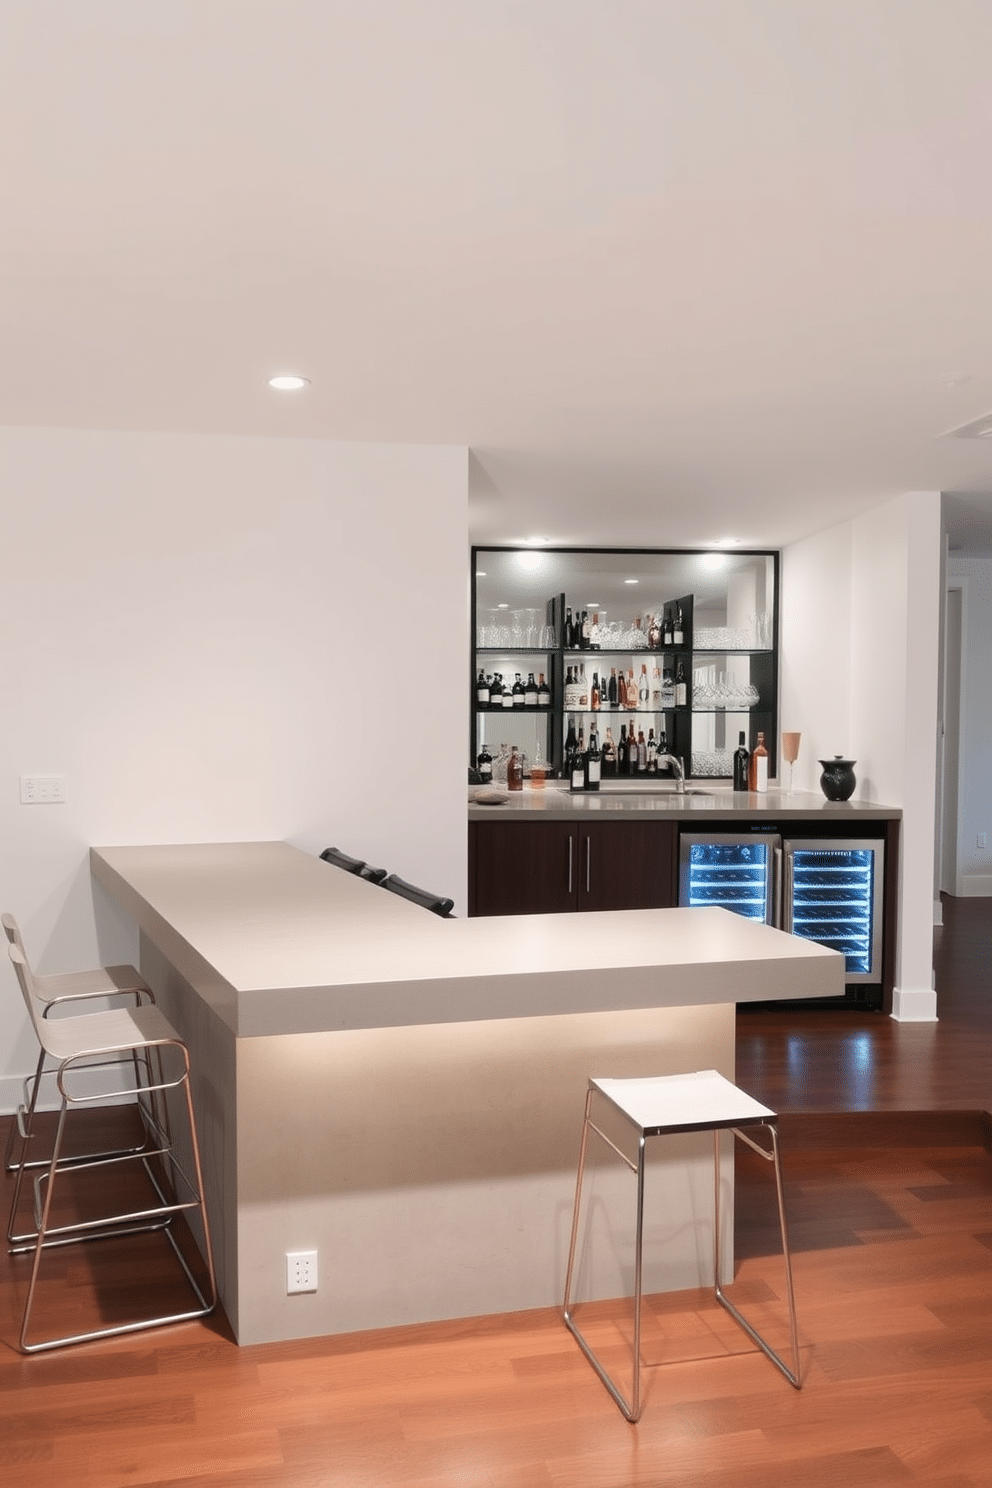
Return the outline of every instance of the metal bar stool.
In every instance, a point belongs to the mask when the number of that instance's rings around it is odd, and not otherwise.
[[[8,942],[18,948],[31,975],[32,993],[41,1015],[45,1018],[71,1004],[122,997],[136,1004],[154,1003],[155,999],[151,989],[134,966],[122,964],[69,973],[40,975],[31,970],[20,929],[13,914],[3,913],[0,918]],[[25,1124],[33,1093],[45,1073],[46,1053],[42,1046],[34,1075],[24,1079],[23,1096],[16,1109],[9,1129],[4,1161],[5,1171],[13,1172],[23,1165],[29,1168],[47,1167],[51,1154],[29,1158]],[[81,1153],[72,1160],[87,1161],[94,1157],[114,1155],[108,1152],[98,1153]],[[15,1139],[20,1139],[19,1155],[15,1156]],[[113,1150],[121,1155],[134,1148],[122,1148]]]
[[[637,1423],[642,1409],[640,1382],[641,1357],[642,1267],[646,1142],[651,1138],[690,1132],[712,1131],[714,1167],[714,1292],[716,1299],[797,1390],[801,1385],[793,1281],[784,1207],[776,1115],[712,1069],[689,1074],[642,1078],[590,1079],[586,1100],[563,1303],[564,1321],[628,1422]],[[572,1318],[572,1283],[578,1232],[583,1179],[590,1131],[596,1134],[637,1177],[635,1248],[632,1392],[628,1402]],[[792,1361],[791,1369],[726,1296],[721,1285],[720,1132],[728,1130],[774,1167],[788,1303]],[[605,1102],[636,1135],[636,1160],[624,1152],[594,1117],[594,1101]],[[767,1148],[744,1132],[743,1128],[764,1128],[771,1144]]]
[[[36,1035],[46,1055],[55,1063],[60,1100],[53,1150],[46,1170],[29,1180],[33,1190],[33,1229],[17,1232],[17,1209],[27,1170],[23,1165],[16,1170],[8,1231],[10,1254],[33,1254],[19,1341],[25,1354],[201,1317],[216,1306],[216,1281],[199,1152],[189,1084],[189,1055],[185,1044],[155,1005],[135,1006],[48,1021],[38,1011],[29,968],[21,950],[12,943],[8,949]],[[163,1232],[192,1292],[192,1305],[99,1328],[29,1341],[30,1325],[44,1253],[54,1247],[152,1232]],[[146,1136],[140,1148],[87,1161],[67,1160],[61,1155],[67,1114],[71,1108],[119,1103],[126,1098],[136,1104]],[[141,1189],[121,1210],[58,1221],[52,1206],[66,1176],[99,1178],[106,1170],[123,1165],[142,1180]],[[173,1222],[179,1214],[199,1215],[203,1235],[207,1285],[200,1285],[177,1240]],[[79,1072],[97,1069],[103,1061],[142,1071],[135,1090],[77,1088]],[[164,1100],[168,1091],[182,1092],[192,1170],[189,1174],[176,1155]],[[32,1130],[39,1091],[36,1081],[25,1122],[28,1141]]]

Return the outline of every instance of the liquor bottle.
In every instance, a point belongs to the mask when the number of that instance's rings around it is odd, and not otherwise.
[[[520,673],[515,673],[515,680],[512,688],[511,697],[511,704],[513,708],[523,707],[525,704],[525,692]]]
[[[638,699],[637,688],[634,676],[633,669],[629,667],[625,687],[626,708],[631,711],[636,711]]]
[[[538,740],[535,750],[535,756],[530,768],[530,781],[532,790],[544,789],[548,771],[548,767],[543,755],[541,744]]]
[[[487,785],[492,782],[493,768],[492,756],[484,742],[477,758],[477,768],[483,784]]]
[[[601,770],[603,778],[615,778],[617,771],[617,758],[616,747],[613,740],[611,727],[607,726],[602,752]]]
[[[549,707],[551,703],[551,696],[550,689],[545,680],[544,674],[540,672],[539,677],[537,695],[538,706],[543,707]]]
[[[637,773],[641,774],[646,773],[647,767],[647,753],[643,730],[638,730],[637,749],[637,761],[636,765]]]
[[[586,650],[590,649],[591,641],[591,625],[587,610],[583,610],[581,618],[579,640],[579,645],[582,650]]]
[[[577,742],[573,718],[569,715],[568,725],[564,747],[564,756],[566,763],[570,760],[572,754],[577,746]]]
[[[646,756],[647,772],[650,774],[657,774],[657,743],[655,739],[653,726],[649,731],[646,749]]]
[[[589,746],[584,756],[584,789],[588,791],[598,791],[600,787],[601,769],[601,756],[595,724],[594,722],[590,730]]]
[[[683,707],[687,705],[687,685],[684,664],[680,658],[677,667],[675,681],[675,703],[676,707]]]
[[[590,632],[590,650],[601,650],[601,633],[599,621],[599,613],[594,611]]]
[[[483,669],[480,669],[477,684],[477,706],[480,708],[488,708],[490,703],[490,683],[487,679]]]
[[[592,711],[599,711],[601,704],[601,697],[599,677],[597,672],[594,672],[592,685],[590,693],[590,699],[589,706]]]
[[[648,646],[650,650],[656,651],[660,648],[661,644],[662,631],[657,614],[653,614],[650,618],[650,622],[648,628]]]
[[[650,695],[651,707],[653,711],[659,711],[663,705],[662,677],[659,667],[655,665],[652,672]]]
[[[682,646],[684,642],[684,636],[683,615],[682,606],[678,604],[673,630],[673,644],[676,648]]]
[[[749,768],[750,756],[745,743],[745,731],[739,731],[739,745],[733,756],[733,788],[735,792],[746,792],[749,788]]]
[[[749,790],[756,792],[766,792],[768,780],[768,752],[764,743],[764,733],[760,730],[757,735],[757,742],[751,756],[749,771]]]
[[[566,607],[566,613],[563,642],[565,649],[574,649],[575,643],[574,625],[571,607]]]
[[[501,696],[501,705],[504,711],[514,706],[514,700],[512,688],[504,684]]]
[[[568,666],[566,673],[564,692],[564,707],[566,711],[572,711],[578,707],[579,691],[577,680],[577,667]]]
[[[533,672],[529,672],[524,694],[524,702],[525,706],[529,706],[536,707],[538,700],[538,691]]]
[[[582,709],[589,709],[589,686],[585,672],[585,667],[584,662],[580,664],[578,671],[578,693],[577,706]]]
[[[648,711],[650,704],[650,693],[648,677],[646,665],[642,664],[638,687],[638,706],[640,710]]]
[[[570,785],[572,790],[583,790],[585,786],[585,769],[584,754],[585,750],[583,732],[580,726],[579,737],[573,752],[570,773]]]
[[[518,746],[513,744],[507,768],[507,787],[509,791],[523,791],[523,762],[518,750]]]
[[[673,634],[672,619],[670,610],[667,606],[664,611],[663,630],[663,646],[667,649],[673,645]]]
[[[616,709],[618,702],[618,695],[616,669],[611,667],[611,673],[608,685],[607,695],[610,709]]]
[[[629,750],[626,725],[622,724],[620,731],[620,737],[617,752],[617,767],[618,775],[626,777],[629,773]]]

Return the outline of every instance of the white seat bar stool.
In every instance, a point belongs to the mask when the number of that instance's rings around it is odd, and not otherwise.
[[[796,1389],[801,1388],[800,1367],[792,1271],[784,1205],[776,1114],[712,1069],[688,1074],[642,1078],[590,1079],[586,1099],[565,1284],[563,1320],[628,1422],[637,1423],[641,1413],[641,1354],[642,1268],[646,1144],[651,1138],[711,1130],[713,1134],[714,1188],[714,1297]],[[629,1402],[606,1370],[572,1317],[572,1288],[583,1181],[590,1133],[596,1133],[637,1177],[636,1197],[632,1391]],[[774,1167],[780,1228],[785,1270],[792,1359],[791,1369],[726,1296],[721,1285],[720,1132],[728,1130]],[[594,1117],[596,1101],[603,1101],[627,1123],[638,1141],[636,1161],[621,1149]],[[770,1142],[769,1148],[754,1139],[742,1128],[762,1128]]]
[[[154,993],[133,965],[120,964],[78,972],[43,975],[31,971],[33,992],[43,1017],[74,1003],[122,997],[139,1004],[155,1002]],[[33,1092],[43,1076],[47,1059],[45,1050],[41,1047],[35,1074],[25,1079],[23,1097],[16,1109],[8,1133],[4,1162],[6,1172],[13,1172],[23,1164],[29,1168],[48,1167],[50,1155],[28,1158],[25,1123]],[[17,947],[30,967],[21,932],[15,917],[9,913],[2,913],[0,920],[9,943]],[[94,1157],[110,1155],[106,1153],[82,1153],[74,1160],[87,1161]],[[15,1157],[15,1138],[20,1140],[19,1154]]]
[[[32,1178],[35,1229],[15,1234],[17,1208],[26,1173],[24,1166],[16,1170],[8,1232],[10,1254],[33,1253],[19,1342],[22,1351],[31,1353],[202,1317],[216,1306],[216,1279],[189,1078],[189,1056],[186,1046],[156,1005],[133,1006],[48,1021],[38,1011],[29,967],[17,945],[7,946],[37,1036],[48,1058],[54,1062],[60,1099],[53,1149],[46,1171]],[[28,1337],[43,1255],[49,1248],[105,1238],[112,1239],[148,1231],[163,1231],[193,1293],[192,1306],[105,1327],[33,1341]],[[134,1097],[148,1139],[139,1148],[85,1162],[64,1160],[61,1155],[67,1112],[74,1107],[116,1104]],[[144,1195],[121,1212],[52,1223],[53,1199],[63,1174],[83,1175],[121,1164],[140,1164],[150,1186]],[[105,1060],[143,1068],[140,1082],[132,1092],[122,1092],[116,1083],[106,1090],[72,1088],[79,1071],[91,1072]],[[182,1213],[199,1214],[207,1279],[205,1287],[197,1280],[173,1233],[173,1220]],[[182,1090],[193,1173],[187,1173],[176,1155],[164,1109],[165,1092]],[[27,1111],[26,1130],[30,1140],[37,1099],[37,1086]],[[161,1071],[165,1055],[174,1067],[167,1076]]]

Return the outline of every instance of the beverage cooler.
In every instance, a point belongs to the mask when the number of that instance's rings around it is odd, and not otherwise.
[[[835,949],[845,955],[847,992],[844,1000],[865,1008],[882,1006],[882,954],[884,846],[882,839],[788,838],[776,832],[747,834],[680,834],[679,904],[683,906],[717,905]],[[828,999],[835,1006],[841,999]]]

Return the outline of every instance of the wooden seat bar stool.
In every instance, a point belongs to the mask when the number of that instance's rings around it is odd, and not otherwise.
[[[16,1170],[8,1229],[9,1253],[32,1255],[19,1341],[26,1354],[202,1317],[216,1306],[216,1281],[189,1077],[188,1048],[156,1005],[132,1006],[49,1020],[40,1014],[29,967],[21,949],[11,942],[7,947],[36,1035],[54,1070],[60,1101],[51,1156],[46,1169],[31,1178],[24,1163]],[[43,1259],[50,1248],[159,1231],[166,1239],[192,1293],[190,1303],[100,1327],[31,1340],[30,1326]],[[139,1145],[83,1161],[63,1158],[63,1142],[69,1109],[126,1104],[135,1106],[145,1137]],[[122,1170],[130,1180],[124,1208],[93,1199],[93,1208],[58,1215],[54,1201],[69,1176],[91,1196],[111,1169]],[[198,1279],[177,1238],[175,1224],[180,1215],[198,1216],[202,1234],[206,1283]],[[185,1116],[188,1155],[181,1163],[175,1149],[166,1098],[171,1091]],[[19,1201],[26,1181],[33,1191],[33,1228],[17,1231]],[[38,1096],[36,1080],[25,1120],[26,1137],[30,1142]],[[131,1068],[136,1072],[135,1088],[122,1090],[118,1074]],[[104,1064],[110,1074],[102,1089],[93,1089],[93,1073]]]
[[[801,1385],[794,1291],[783,1195],[776,1115],[712,1069],[688,1074],[640,1078],[590,1079],[587,1090],[563,1303],[563,1320],[628,1422],[637,1423],[641,1413],[641,1332],[646,1144],[652,1139],[681,1133],[713,1131],[714,1190],[714,1295],[724,1308],[797,1390]],[[572,1291],[583,1182],[590,1134],[596,1134],[636,1176],[637,1182],[634,1267],[633,1362],[631,1399],[627,1400],[578,1327],[572,1314]],[[720,1133],[728,1130],[774,1167],[780,1229],[785,1271],[792,1359],[791,1368],[727,1298],[721,1284]],[[603,1128],[605,1116],[611,1109],[636,1139],[636,1159],[624,1152]],[[770,1142],[767,1147],[746,1131],[761,1129]],[[597,1104],[606,1103],[603,1114],[597,1116]]]

